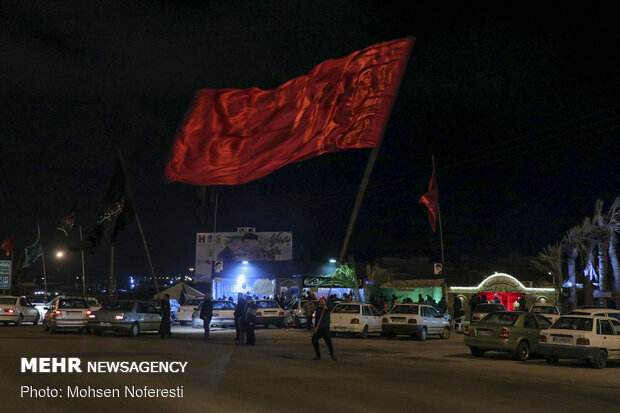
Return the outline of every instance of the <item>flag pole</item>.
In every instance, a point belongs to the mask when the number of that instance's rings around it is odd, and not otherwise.
[[[81,249],[81,256],[82,276],[82,284],[83,294],[84,298],[86,296],[85,292],[86,288],[85,283],[85,270],[84,255],[84,251],[85,250]],[[81,224],[79,227],[80,239],[81,242],[83,240],[82,229]]]
[[[440,208],[438,202],[438,215],[440,234],[440,238],[441,256],[441,260],[443,266],[445,264],[444,251],[443,238],[442,225]]]
[[[114,247],[112,244],[110,251],[111,251],[110,260],[110,267],[109,288],[109,295],[111,296],[113,295],[114,285]]]
[[[44,281],[44,289],[45,295],[47,298],[48,294],[47,277],[46,272],[46,268],[44,255],[44,251],[42,246],[41,244],[41,249],[42,255],[41,253],[43,271]]]
[[[153,266],[150,254],[145,237],[141,222],[137,213],[137,209],[132,192],[128,174],[124,159],[122,153],[118,149],[118,154],[125,177],[127,192],[132,202],[134,214],[145,249],[147,257],[154,283],[156,288],[157,293],[158,297],[160,293],[155,275]]]
[[[411,42],[404,58],[404,64],[399,74],[395,89],[395,96],[390,102],[387,113],[388,114],[381,128],[380,140],[377,145],[372,150],[367,164],[364,173],[358,192],[350,219],[338,262],[342,265],[347,250],[350,239],[365,193],[372,171],[378,155],[381,143],[388,121],[390,115],[406,70],[407,65],[413,46],[413,39],[410,35]]]

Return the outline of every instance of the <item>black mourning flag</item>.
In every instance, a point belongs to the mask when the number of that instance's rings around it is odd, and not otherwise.
[[[102,207],[96,218],[96,223],[89,236],[90,249],[95,250],[101,250],[109,247],[113,245],[119,232],[124,229],[126,223],[133,221],[135,216],[132,202],[127,190],[127,185],[125,173],[120,159],[118,159],[115,167],[108,187],[104,197]]]
[[[64,233],[64,234],[68,238],[71,231],[75,224],[76,218],[77,207],[78,203],[76,201],[73,206],[69,212],[63,217],[57,227],[57,229]]]

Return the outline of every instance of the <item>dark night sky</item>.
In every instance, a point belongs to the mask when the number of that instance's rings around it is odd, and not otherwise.
[[[272,88],[307,72],[325,59],[341,57],[372,44],[409,35],[417,37],[412,57],[390,120],[349,251],[366,260],[382,255],[407,256],[422,254],[439,259],[439,239],[429,228],[425,211],[417,199],[426,191],[431,172],[431,153],[436,157],[447,261],[456,261],[463,253],[486,261],[515,252],[534,255],[590,214],[598,197],[608,204],[620,193],[618,127],[620,123],[618,2],[563,2],[561,7],[518,2],[511,5],[397,1],[155,1],[105,2],[79,1],[0,2],[0,176],[0,238],[15,232],[17,249],[34,241],[37,221],[41,224],[44,247],[53,250],[57,244],[56,222],[79,200],[78,223],[91,228],[119,147],[127,161],[138,210],[158,273],[186,271],[194,260],[194,232],[212,229],[212,210],[208,210],[205,226],[196,223],[193,186],[163,183],[163,170],[175,134],[196,90],[203,88]],[[263,179],[240,186],[219,188],[218,230],[233,231],[239,226],[254,226],[259,231],[292,230],[297,258],[322,259],[338,255],[369,150],[336,153],[288,166]],[[123,231],[117,245],[118,272],[148,273],[148,264],[134,224]],[[107,256],[87,256],[89,274],[106,274]]]

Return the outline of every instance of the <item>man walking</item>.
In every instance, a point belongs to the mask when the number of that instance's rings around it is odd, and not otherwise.
[[[169,294],[165,294],[164,298],[160,300],[160,313],[162,317],[158,333],[162,339],[167,336],[169,337],[171,336],[170,303],[170,298]]]
[[[312,327],[312,318],[314,311],[314,305],[313,301],[309,300],[303,305],[304,314],[306,318],[306,329],[311,331]]]
[[[204,339],[209,339],[210,323],[212,319],[213,311],[213,303],[209,295],[207,294],[205,299],[201,306],[200,313],[200,317],[203,321],[204,333]]]
[[[235,339],[239,344],[245,344],[245,308],[247,303],[242,293],[238,293],[238,300],[237,305],[234,312],[235,324],[237,335]]]
[[[332,359],[337,360],[334,354],[334,351],[330,335],[330,311],[327,306],[326,300],[323,296],[319,301],[317,310],[316,310],[314,335],[313,333],[312,341],[316,354],[313,360],[320,360],[321,358],[319,347],[319,339],[323,338],[327,345]]]
[[[254,332],[256,319],[257,306],[250,295],[249,297],[248,295],[245,310],[245,318],[244,316],[245,325],[246,345],[255,345],[255,336]]]

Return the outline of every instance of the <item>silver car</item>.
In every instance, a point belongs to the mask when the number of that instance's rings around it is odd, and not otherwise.
[[[137,336],[140,332],[147,331],[158,331],[162,318],[158,310],[150,303],[146,301],[122,300],[117,300],[104,303],[100,310],[92,312],[89,317],[88,327],[95,335],[99,335],[104,331],[118,331],[126,333],[130,336]]]
[[[213,300],[213,314],[210,326],[227,327],[235,325],[235,318],[234,314],[235,310],[235,303],[225,300]],[[200,311],[203,301],[201,301],[199,306],[194,309],[192,317],[192,328],[203,328],[204,322],[200,317]]]
[[[43,325],[44,330],[53,333],[60,329],[76,329],[80,331],[84,330],[87,326],[89,317],[92,313],[84,299],[80,297],[56,297],[49,306],[45,307],[47,311],[44,318]]]
[[[35,326],[38,322],[40,317],[39,312],[34,305],[31,304],[24,296],[20,297],[14,296],[0,296],[0,321],[4,324],[13,323],[18,326],[25,322],[32,322]]]

